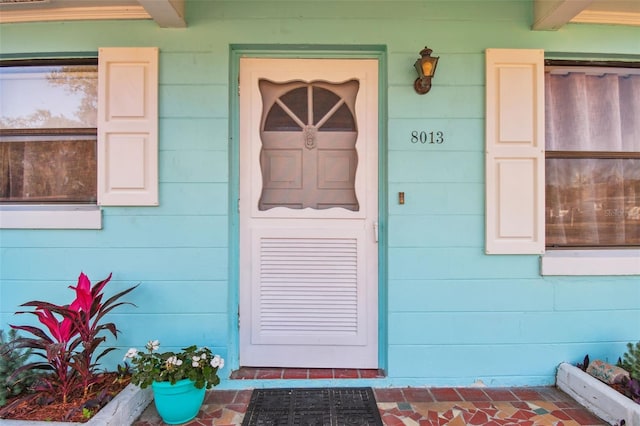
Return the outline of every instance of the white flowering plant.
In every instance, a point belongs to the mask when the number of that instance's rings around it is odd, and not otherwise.
[[[208,389],[219,384],[218,370],[224,366],[224,359],[214,354],[207,347],[199,348],[195,345],[184,348],[179,353],[169,352],[158,353],[160,345],[158,340],[148,341],[145,347],[146,352],[141,352],[134,348],[129,349],[125,356],[123,361],[130,361],[133,368],[131,383],[139,386],[144,389],[154,382],[169,382],[173,384],[182,379],[189,379],[195,382],[195,386],[200,389],[204,387]]]

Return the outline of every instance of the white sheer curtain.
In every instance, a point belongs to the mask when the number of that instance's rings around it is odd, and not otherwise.
[[[635,219],[635,207],[640,205],[640,160],[616,158],[548,158],[546,164],[547,245],[570,246],[629,245],[640,244],[640,218]],[[582,151],[616,153],[640,152],[640,75],[611,72],[604,69],[584,72],[572,71],[552,71],[547,73],[545,81],[546,99],[546,151]]]

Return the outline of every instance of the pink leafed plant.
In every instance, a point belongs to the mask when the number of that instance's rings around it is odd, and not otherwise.
[[[137,285],[128,288],[112,296],[103,302],[104,295],[102,291],[111,278],[111,274],[105,279],[93,285],[85,274],[81,272],[76,286],[68,287],[75,290],[76,298],[68,305],[58,305],[43,301],[29,301],[20,306],[35,308],[31,311],[20,311],[15,313],[19,314],[32,313],[44,327],[25,325],[10,325],[13,329],[25,331],[34,337],[20,337],[16,342],[16,347],[30,349],[37,359],[17,369],[14,375],[26,370],[40,370],[50,373],[43,376],[36,385],[35,390],[53,396],[60,396],[65,404],[69,395],[79,390],[86,396],[91,385],[96,382],[99,359],[116,348],[107,348],[98,353],[98,347],[107,339],[103,332],[110,332],[116,339],[118,331],[114,323],[102,323],[104,316],[118,306],[133,303],[118,301],[121,297],[132,291]]]

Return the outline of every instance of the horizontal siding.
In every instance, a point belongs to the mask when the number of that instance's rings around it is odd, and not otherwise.
[[[523,19],[529,14],[527,10],[507,2],[495,1],[473,1],[462,7],[451,2],[430,0],[426,1],[407,1],[377,2],[377,7],[363,7],[363,2],[355,0],[287,2],[280,1],[267,3],[254,0],[218,2],[217,7],[213,8],[191,9],[195,13],[196,9],[199,16],[217,19],[262,19],[266,17],[277,16],[283,18],[290,18],[311,17],[321,19],[342,19],[349,20],[364,18],[368,20],[386,20],[393,16],[399,15],[417,19],[438,21],[445,20],[468,20],[473,19],[480,15],[487,15],[487,19],[494,21],[510,19],[518,20]]]
[[[374,44],[378,43],[387,44],[392,52],[410,52],[414,57],[422,46],[415,47],[418,39],[438,47],[437,52],[466,53],[480,53],[488,47],[542,47],[549,51],[569,53],[576,52],[619,54],[638,54],[638,45],[632,42],[637,36],[637,28],[611,26],[571,25],[558,32],[534,32],[530,30],[532,9],[530,2],[481,1],[459,2],[438,1],[432,2],[415,1],[401,2],[405,7],[398,7],[396,1],[376,2],[376,7],[363,7],[362,1],[340,2],[355,12],[350,13],[341,8],[328,8],[324,2],[223,2],[219,1],[203,2],[196,1],[187,5],[188,30],[160,29],[151,21],[73,22],[73,26],[56,24],[22,25],[7,25],[2,31],[4,36],[19,43],[3,43],[3,53],[48,52],[60,52],[60,46],[66,46],[73,52],[96,52],[96,46],[121,45],[157,45],[162,47],[161,53],[187,51],[212,52],[218,61],[227,62],[229,43],[259,43]],[[329,16],[320,20],[312,13],[297,14],[290,20],[285,19],[299,8],[320,9]],[[34,28],[47,33],[48,37],[34,37]],[[426,7],[426,12],[417,12]]]
[[[462,182],[458,183],[444,182],[414,182],[398,182],[389,184],[389,214],[397,220],[402,220],[402,216],[419,215],[444,215],[449,214],[464,215],[468,214],[475,215],[484,215],[484,184],[477,182]],[[398,204],[398,192],[405,192],[405,205]],[[401,234],[394,237],[398,238],[406,234]],[[423,245],[427,245],[429,241],[425,241]]]
[[[228,94],[228,89],[226,85],[219,84],[215,85],[199,85],[183,84],[163,85],[161,81],[159,91],[160,102],[159,115],[160,119],[165,117],[214,118],[218,118],[227,117],[228,113],[227,104],[217,101],[220,99],[225,99]],[[165,98],[168,102],[161,102]]]
[[[532,7],[530,1],[260,1],[238,0],[230,1],[187,1],[187,29],[161,29],[153,21],[105,21],[1,25],[1,54],[19,56],[64,56],[63,51],[96,55],[98,47],[154,45],[160,47],[160,207],[104,207],[102,231],[0,230],[0,328],[16,321],[17,305],[35,298],[64,301],[81,269],[96,281],[114,271],[113,291],[141,282],[129,299],[138,307],[125,306],[112,316],[122,332],[106,362],[115,365],[129,346],[142,348],[147,340],[159,337],[165,350],[194,343],[211,345],[233,366],[237,361],[237,311],[236,254],[237,224],[228,216],[237,203],[237,159],[231,158],[237,143],[230,132],[230,45],[265,46],[284,51],[289,43],[307,44],[310,49],[343,46],[356,50],[375,45],[385,50],[387,60],[382,70],[386,120],[382,129],[388,153],[383,159],[387,208],[381,223],[381,241],[388,245],[384,260],[382,335],[390,344],[382,350],[390,381],[420,385],[468,385],[479,379],[492,386],[514,384],[552,384],[557,363],[580,361],[586,353],[615,362],[626,342],[640,339],[640,283],[637,277],[540,277],[538,256],[488,256],[484,254],[484,51],[488,48],[544,48],[549,57],[609,57],[628,60],[640,60],[638,27],[567,25],[560,31],[531,32]],[[440,59],[430,94],[418,96],[412,87],[416,75],[412,65],[426,43]],[[444,144],[411,143],[413,132],[444,132]],[[398,192],[405,193],[405,204],[398,204]]]
[[[225,57],[217,56],[215,52],[207,51],[171,51],[160,54],[161,84],[166,85],[178,85],[182,86],[189,85],[201,87],[205,85],[215,84],[226,85],[228,81],[228,64]],[[185,81],[184,75],[189,75],[188,81]]]
[[[216,216],[209,215],[197,216],[179,215],[147,216],[143,218],[136,215],[120,215],[116,216],[106,216],[103,220],[104,227],[113,231],[93,230],[78,232],[62,233],[56,230],[29,230],[7,233],[3,237],[3,248],[90,248],[94,247],[107,248],[180,248],[226,248],[228,243],[227,217],[222,215]],[[198,229],[218,229],[218,232],[205,232],[193,233],[194,227]]]
[[[545,280],[554,286],[554,298],[556,309],[561,310],[581,311],[602,310],[638,310],[640,301],[640,285],[638,277],[624,277],[612,278],[602,277],[597,280],[586,278],[549,277]],[[636,334],[640,333],[640,321],[628,325],[636,328]],[[640,340],[640,336],[636,336],[635,341]]]
[[[608,342],[594,344],[538,344],[520,345],[516,344],[500,345],[447,345],[417,346],[395,345],[390,347],[390,367],[389,374],[395,377],[413,378],[418,377],[429,377],[432,383],[444,383],[462,386],[468,386],[481,379],[487,386],[503,386],[523,383],[523,375],[531,385],[541,384],[554,385],[555,370],[561,362],[581,362],[586,352],[614,363],[617,359],[606,358],[612,349],[622,351],[624,344]]]
[[[0,264],[3,280],[62,280],[75,279],[80,271],[93,272],[99,276],[105,276],[112,271],[117,272],[119,280],[125,277],[130,281],[155,280],[218,280],[227,278],[227,258],[228,252],[226,248],[85,248],[4,248],[0,249]],[[38,268],[15,268],[11,265],[23,264],[25,258],[37,264]]]
[[[318,19],[313,17],[303,19],[289,20],[266,18],[258,21],[246,20],[228,20],[217,23],[214,32],[237,43],[287,43],[343,45],[347,42],[371,44],[386,44],[394,51],[405,52],[411,60],[408,65],[412,66],[418,53],[425,43],[438,47],[435,53],[452,52],[450,53],[482,52],[487,45],[499,47],[508,46],[532,38],[531,30],[517,22],[502,21],[496,22],[489,19],[482,21],[465,22],[459,26],[453,21],[427,21],[425,15],[414,14],[410,16],[395,17],[391,14],[382,22],[377,20],[373,21],[361,18]],[[512,40],[507,40],[499,34],[506,31],[511,32]],[[350,40],[345,40],[345,27],[347,27]],[[292,40],[290,34],[296,34],[298,39]],[[389,29],[386,31],[380,31],[382,25]]]
[[[160,206],[156,208],[122,207],[114,207],[103,210],[103,217],[119,215],[151,216],[162,215],[194,216],[199,215],[228,215],[228,183],[175,183],[169,182],[160,184]],[[226,231],[217,228],[216,232]]]
[[[419,120],[408,118],[395,118],[389,120],[389,133],[395,136],[389,140],[388,151],[401,151],[422,152],[430,154],[436,152],[451,151],[484,152],[484,120],[480,118],[424,118]],[[414,132],[427,132],[427,143],[412,142],[412,134]],[[442,132],[444,142],[440,144],[431,143],[429,132]]]
[[[103,365],[115,365],[123,362],[123,357],[129,348],[134,347],[140,350],[144,350],[144,344],[150,340],[160,340],[160,351],[177,351],[190,345],[208,346],[215,353],[220,354],[223,358],[227,358],[227,350],[226,342],[222,337],[226,333],[228,325],[226,313],[178,313],[168,312],[153,314],[114,314],[110,316],[110,320],[117,324],[120,331],[116,340],[111,337],[104,343],[105,347],[113,347],[117,349],[104,359]]]
[[[429,152],[416,150],[412,152],[404,151],[389,151],[389,179],[390,183],[409,182],[428,182],[432,183],[445,182],[484,182],[484,170],[483,163],[477,160],[481,158],[480,153],[456,152]],[[450,165],[458,163],[462,166],[454,167]]]
[[[488,345],[594,343],[606,341],[617,342],[633,341],[637,337],[637,326],[640,322],[640,313],[636,310],[590,311],[588,317],[582,312],[557,312],[549,311],[527,312],[474,312],[394,313],[389,316],[389,345]],[[411,323],[415,328],[405,326]]]
[[[226,280],[214,281],[201,280],[193,281],[128,281],[116,280],[121,274],[117,272],[105,288],[104,293],[108,297],[135,285],[139,286],[120,300],[130,302],[136,306],[126,305],[122,306],[113,311],[114,315],[125,314],[139,316],[165,314],[181,314],[189,312],[196,314],[226,313],[228,294]],[[3,286],[10,291],[5,292],[0,302],[0,310],[13,312],[16,306],[34,299],[50,301],[60,304],[68,304],[75,296],[75,292],[67,287],[76,284],[77,276],[67,280],[26,281],[10,280],[3,281]],[[94,284],[109,275],[107,274],[87,274]],[[12,316],[11,320],[14,325],[21,322],[24,317]],[[184,297],[174,296],[177,289]]]
[[[216,336],[221,336],[225,333],[228,326],[226,314],[217,313],[187,313],[165,313],[136,315],[128,314],[115,314],[111,317],[114,322],[125,324],[135,324],[136,326],[131,328],[125,336],[124,332],[118,339],[118,344],[123,347],[135,346],[137,342],[159,339],[163,346],[182,347],[188,346],[197,342],[205,342],[209,345],[217,344],[222,346],[222,341]],[[207,324],[199,328],[198,324]]]
[[[226,152],[228,145],[228,122],[227,118],[185,118],[167,117],[159,121],[160,147],[160,151],[180,150],[197,151],[221,151]]]
[[[484,223],[484,217],[479,215],[422,215],[400,216],[390,216],[388,221],[389,237],[389,245],[393,247],[422,247],[425,241],[429,241],[431,247],[481,247],[484,243],[484,237],[482,230]],[[451,232],[452,229],[466,230],[466,232]],[[405,193],[405,198],[414,195]]]
[[[552,311],[555,305],[554,300],[555,287],[550,283],[535,279],[479,280],[475,279],[433,280],[424,279],[420,280],[390,280],[389,285],[389,310],[394,313],[412,312],[437,313],[492,312],[511,312]]]
[[[537,262],[538,256],[485,256],[482,247],[472,248],[435,248],[431,247],[419,248],[405,248],[389,247],[389,257],[393,260],[389,265],[389,280],[412,279],[422,279],[426,278],[447,280],[454,279],[503,279],[534,278],[539,276],[539,268]]]
[[[484,114],[484,87],[480,85],[474,86],[457,85],[453,86],[437,86],[434,79],[432,88],[426,96],[417,96],[412,85],[393,86],[389,87],[389,116],[391,120],[398,118],[420,118],[424,116],[439,118],[482,118]],[[410,82],[413,75],[408,78]]]
[[[436,73],[432,83],[438,87],[453,86],[484,86],[485,81],[484,66],[484,54],[480,51],[457,52],[453,51],[443,51],[439,41],[437,45],[429,45],[435,51],[431,54],[439,58]],[[406,87],[409,80],[415,76],[415,71],[411,66],[419,57],[419,49],[414,51],[389,52],[389,82],[390,86]],[[426,102],[427,97],[431,97],[431,91],[429,95],[420,97]]]
[[[228,159],[226,153],[221,151],[210,151],[194,150],[190,151],[182,150],[166,151],[161,156],[159,161],[160,173],[160,183],[167,182],[178,183],[182,182],[197,183],[220,182],[228,182]]]

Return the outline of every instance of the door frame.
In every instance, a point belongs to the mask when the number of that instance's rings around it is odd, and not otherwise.
[[[229,69],[229,153],[228,212],[229,223],[228,288],[228,334],[229,340],[226,359],[231,371],[239,368],[240,343],[239,328],[239,306],[240,302],[239,275],[240,235],[238,199],[240,187],[240,149],[239,74],[241,57],[271,58],[368,59],[378,59],[378,219],[379,227],[378,250],[378,360],[380,369],[387,370],[388,356],[387,314],[388,310],[387,253],[387,213],[388,209],[387,162],[387,55],[386,46],[380,45],[353,46],[299,45],[278,46],[268,45],[243,45],[230,45]]]

